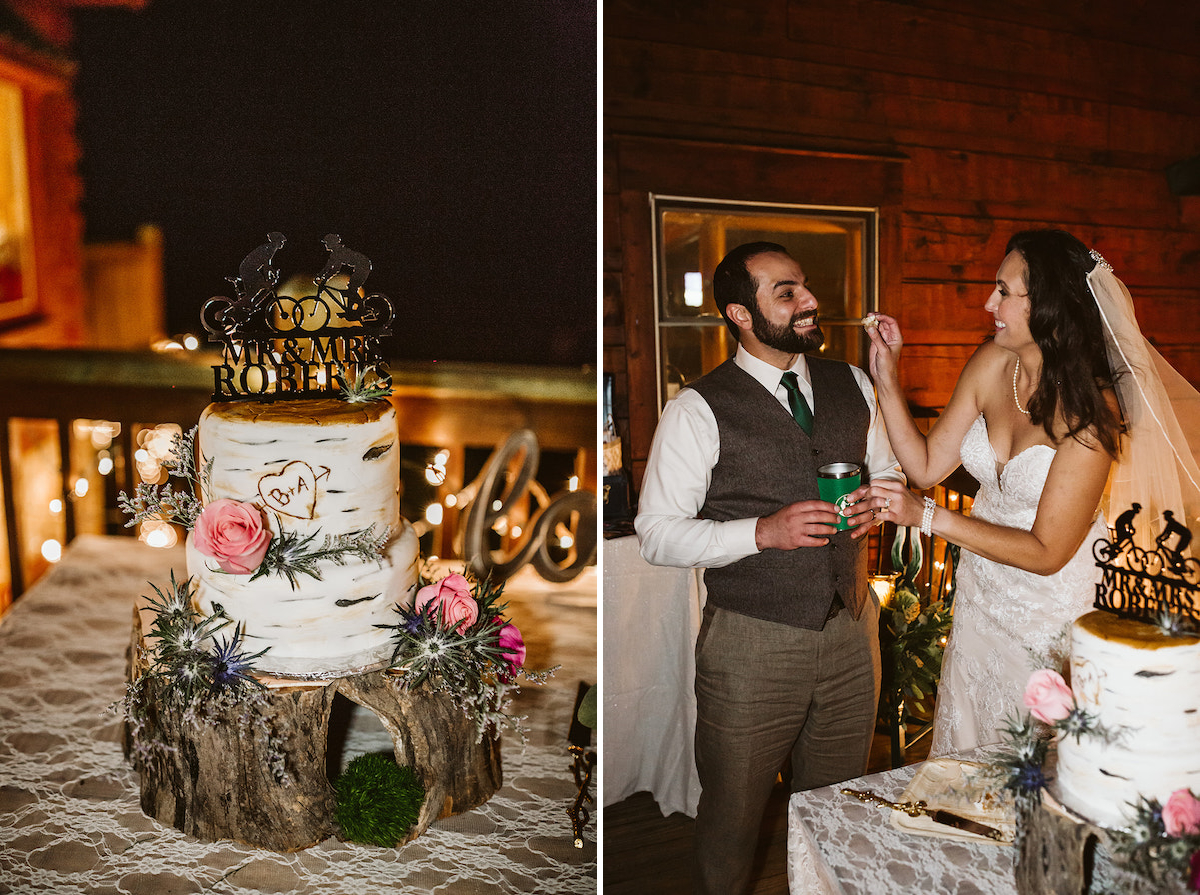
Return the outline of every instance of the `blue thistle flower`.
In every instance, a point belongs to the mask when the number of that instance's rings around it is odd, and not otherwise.
[[[242,651],[243,627],[239,624],[230,638],[219,637],[214,639],[212,649],[209,655],[212,692],[222,692],[228,690],[236,690],[244,685],[259,683],[252,677],[254,660],[262,656],[266,650],[251,654]]]
[[[1027,764],[1015,768],[1008,787],[1023,793],[1038,791],[1047,784],[1048,780],[1041,766],[1036,764]]]

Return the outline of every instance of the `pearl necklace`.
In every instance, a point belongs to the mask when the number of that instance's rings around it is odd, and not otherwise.
[[[1029,416],[1031,412],[1022,407],[1019,399],[1017,387],[1017,380],[1020,367],[1020,360],[1018,356],[1014,370],[1012,385],[1012,389],[1014,401],[1018,410],[1024,415]]]

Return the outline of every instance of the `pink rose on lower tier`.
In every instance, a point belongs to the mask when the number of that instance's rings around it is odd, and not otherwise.
[[[1200,801],[1187,789],[1180,789],[1172,793],[1162,810],[1162,816],[1166,832],[1171,836],[1176,837],[1187,834],[1195,834],[1200,833]]]
[[[1072,692],[1058,672],[1048,669],[1042,669],[1033,673],[1028,680],[1024,695],[1024,704],[1038,720],[1051,724],[1066,718],[1070,713],[1074,704]]]
[[[514,674],[525,662],[527,651],[521,633],[515,625],[508,623],[501,628],[498,635],[498,645],[503,650],[502,657],[510,664],[510,673]]]
[[[194,544],[199,552],[216,560],[223,571],[236,574],[249,574],[257,570],[267,551],[272,537],[261,509],[253,503],[245,503],[230,499],[219,499],[207,504],[197,518],[193,530]]]
[[[437,610],[443,622],[461,634],[473,625],[478,619],[478,605],[471,593],[470,582],[461,574],[455,573],[447,576],[437,583],[425,586],[418,591],[415,598],[414,607],[418,612]]]

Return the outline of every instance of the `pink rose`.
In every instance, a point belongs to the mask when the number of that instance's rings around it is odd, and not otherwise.
[[[1173,837],[1178,837],[1182,835],[1200,833],[1200,801],[1187,789],[1179,789],[1172,793],[1162,810],[1162,816],[1166,832]]]
[[[256,505],[229,499],[219,499],[207,504],[197,518],[193,533],[195,547],[203,554],[215,558],[223,571],[236,574],[251,574],[260,566],[269,546],[271,534],[267,528],[262,510]]]
[[[1051,724],[1068,717],[1074,705],[1073,694],[1059,673],[1049,669],[1042,669],[1033,673],[1027,683],[1024,695],[1024,704],[1038,720]]]
[[[473,625],[478,619],[478,605],[471,593],[470,583],[462,574],[454,573],[433,584],[421,588],[416,594],[414,606],[417,611],[429,611],[438,610],[443,622],[461,634]]]
[[[498,635],[498,646],[504,651],[501,655],[509,664],[509,673],[515,675],[517,670],[524,665],[527,652],[522,636],[515,625],[508,623],[501,628]]]

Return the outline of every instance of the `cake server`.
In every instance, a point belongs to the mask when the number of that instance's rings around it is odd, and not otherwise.
[[[871,802],[903,812],[913,817],[924,815],[930,818],[936,823],[951,827],[998,841],[1003,841],[1007,838],[1001,830],[943,809],[930,808],[924,800],[913,802],[895,802],[876,795],[872,790],[865,791],[843,788],[840,792],[854,797],[864,802]]]

